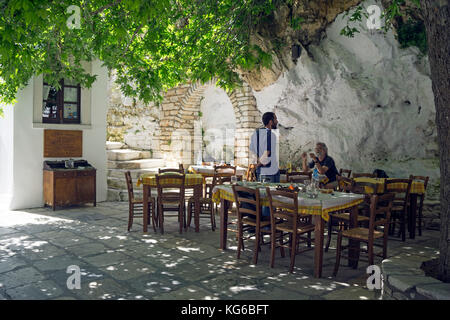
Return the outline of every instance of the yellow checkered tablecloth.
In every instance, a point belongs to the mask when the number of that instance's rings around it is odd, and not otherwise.
[[[321,215],[325,221],[329,221],[329,213],[332,212],[349,208],[357,205],[363,202],[364,195],[348,194],[335,192],[335,195],[319,193],[318,199],[307,199],[302,195],[299,194],[299,213],[309,215]],[[212,198],[215,203],[220,203],[221,199],[223,199],[234,202],[235,200],[231,186],[222,185],[220,186],[216,186],[213,190]],[[268,198],[262,194],[260,200],[262,206],[269,206]]]
[[[186,174],[185,177],[185,185],[186,187],[190,187],[201,184],[203,183],[203,179],[202,175],[198,174]],[[139,185],[142,184],[148,185],[152,187],[156,187],[156,174],[154,173],[151,173],[147,174],[143,174],[137,182],[137,186],[141,186]],[[162,179],[161,182],[163,184],[167,183],[168,184],[176,182],[171,179]],[[163,173],[160,175],[170,174],[174,174],[172,173]]]
[[[377,185],[377,193],[383,193],[384,191],[384,182],[386,178],[375,178],[363,177],[354,178],[355,183],[356,182],[367,182],[372,183]],[[424,183],[420,181],[413,181],[411,185],[411,188],[410,193],[417,194],[422,194],[425,192]],[[406,189],[407,185],[408,184],[402,183],[396,183],[391,185],[390,186],[390,187],[395,188],[401,188]],[[387,178],[389,180],[394,178]]]

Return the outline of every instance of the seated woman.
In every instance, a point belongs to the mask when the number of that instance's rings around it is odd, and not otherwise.
[[[308,165],[307,160],[307,154],[305,151],[302,155],[302,163],[303,171],[307,171],[311,168],[316,167],[319,173],[326,175],[329,180],[325,186],[325,188],[330,189],[334,189],[338,184],[336,176],[339,175],[334,161],[327,153],[328,150],[325,144],[326,143],[318,142],[315,149],[316,155],[314,153],[310,153],[310,157],[312,160]]]

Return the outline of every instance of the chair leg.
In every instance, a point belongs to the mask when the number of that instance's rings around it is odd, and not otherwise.
[[[295,233],[292,235],[291,248],[290,252],[291,254],[291,259],[289,272],[292,274],[295,263],[295,258],[297,250],[298,243],[297,242],[297,233]]]
[[[387,251],[388,239],[387,234],[385,237],[384,235],[383,242],[383,259],[386,259],[387,257]]]
[[[153,201],[151,204],[151,216],[152,224],[155,234],[156,232],[156,225],[157,225],[156,221],[155,204]]]
[[[337,241],[336,260],[334,269],[333,274],[334,277],[336,277],[339,268],[340,262],[341,253],[342,247],[341,249],[342,241],[342,236],[341,232],[339,232],[337,240]]]
[[[214,230],[215,232],[215,219],[213,207],[213,205],[212,203],[209,207],[210,211],[211,228],[213,232]]]
[[[192,203],[188,203],[188,216],[187,225],[189,228],[191,224],[192,214]]]
[[[159,219],[160,221],[159,220],[161,234],[164,234],[164,229],[163,224],[164,220],[163,207],[160,203],[159,208],[159,214],[158,212]]]
[[[133,223],[133,219],[134,211],[132,204],[130,202],[129,207],[129,216],[128,227],[128,231],[130,231]]]
[[[260,240],[261,234],[260,227],[258,226],[256,226],[255,239],[254,253],[253,258],[253,264],[257,264],[259,250],[260,248]]]
[[[418,217],[418,235],[421,236],[422,236],[422,208],[419,208]]]
[[[272,268],[274,267],[275,253],[276,247],[275,242],[276,244],[276,232],[275,228],[272,228],[271,239],[271,250],[270,267]]]
[[[368,259],[369,265],[373,265],[374,263],[373,241],[371,242],[373,243],[367,243],[368,255]]]
[[[325,252],[329,252],[328,251],[331,241],[332,225],[332,216],[330,215],[328,223],[328,232],[327,243],[325,248]],[[309,234],[310,236],[310,233]]]
[[[402,237],[402,241],[404,242],[406,239],[406,218],[404,212],[401,219],[401,223],[400,227],[401,231],[400,230]]]
[[[237,232],[238,238],[238,242],[237,255],[237,259],[240,259],[240,256],[242,248],[243,237],[242,224],[240,223],[238,223],[238,234]]]

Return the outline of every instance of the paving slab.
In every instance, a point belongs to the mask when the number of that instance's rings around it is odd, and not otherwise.
[[[219,296],[217,293],[211,292],[199,287],[194,285],[191,285],[174,291],[172,292],[153,297],[153,299],[158,300],[219,300]]]
[[[2,273],[7,272],[26,265],[26,261],[22,259],[17,257],[12,256],[14,257],[4,257],[0,259],[0,273]]]
[[[157,270],[152,266],[137,260],[128,261],[122,262],[118,264],[100,268],[98,269],[109,275],[116,280],[128,280],[139,277],[148,275],[153,273]]]
[[[40,281],[45,279],[45,276],[34,267],[25,267],[19,269],[0,274],[0,288],[8,289],[26,285]]]
[[[93,256],[85,257],[84,256],[83,260],[92,265],[96,267],[100,267],[114,265],[124,261],[129,260],[129,257],[121,253],[117,252],[109,252]]]
[[[62,295],[64,292],[56,283],[50,280],[45,280],[43,281],[39,281],[35,283],[22,286],[7,290],[6,291],[10,298],[14,300],[28,300],[32,299],[37,300],[42,300],[53,299]]]

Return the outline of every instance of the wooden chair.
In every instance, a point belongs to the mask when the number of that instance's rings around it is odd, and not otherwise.
[[[297,183],[303,183],[311,181],[312,173],[311,171],[300,171],[296,172],[293,172],[287,173],[287,178],[288,182]]]
[[[400,224],[399,237],[400,235],[403,242],[406,238],[406,226],[408,215],[408,205],[410,196],[410,192],[412,181],[411,179],[385,179],[384,188],[384,193],[394,193],[395,195],[392,209],[392,213],[391,217],[392,221],[390,223],[391,230],[390,234],[395,234],[395,229],[396,219],[399,218]],[[400,187],[399,184],[406,184],[406,188],[404,187]]]
[[[291,258],[289,272],[292,273],[294,267],[296,254],[312,249],[311,246],[311,232],[313,232],[315,227],[312,223],[312,218],[310,215],[306,216],[298,213],[298,192],[276,191],[266,187],[266,192],[268,196],[270,209],[271,219],[271,260],[270,264],[273,269],[274,265],[276,248],[280,247],[282,257],[284,257],[284,252],[282,248],[289,248]],[[300,242],[306,242],[309,246],[300,250],[298,248]],[[288,240],[285,239],[286,235],[290,236]],[[307,237],[302,236],[307,233]]]
[[[262,221],[259,188],[250,188],[234,185],[232,187],[235,198],[238,224],[237,225],[237,238],[238,242],[237,257],[239,260],[244,241],[254,236],[251,235],[245,238],[243,232],[254,229],[255,243],[253,253],[253,264],[257,264],[259,250],[262,243],[263,233],[270,234],[270,229],[264,229],[264,227],[270,226],[270,221]]]
[[[158,194],[157,200],[160,232],[163,234],[164,230],[163,224],[164,220],[164,211],[173,211],[177,212],[180,234],[182,233],[183,225],[186,227],[185,210],[185,174],[174,173],[172,174],[156,175],[156,179]],[[161,184],[162,180],[169,181]]]
[[[353,178],[363,177],[376,178],[376,175],[372,173],[353,173]]]
[[[426,192],[427,185],[429,180],[429,176],[418,176],[410,175],[409,179],[413,180],[422,181],[424,184],[424,193],[418,195],[419,203],[417,220],[418,218],[418,226],[419,236],[423,235],[422,234],[422,216],[423,204]]]
[[[358,226],[363,226],[368,224],[369,218],[369,214],[366,209],[366,202],[370,203],[370,195],[374,194],[376,190],[376,184],[361,182],[356,182],[352,179],[346,178],[341,176],[337,176],[338,182],[338,186],[340,186],[342,192],[364,194],[366,195],[364,203],[358,206],[358,209],[361,214],[358,214],[357,218]],[[325,252],[327,252],[329,248],[331,242],[331,238],[333,231],[333,226],[338,225],[340,231],[345,230],[348,228],[350,221],[350,212],[345,210],[343,211],[338,211],[330,214],[330,218],[328,222],[328,238],[327,243],[325,248]],[[368,188],[364,189],[366,185]],[[367,211],[367,214],[363,214],[366,212]]]
[[[393,206],[394,194],[390,193],[379,196],[380,195],[372,195],[370,203],[370,213],[369,228],[364,228],[358,227],[340,231],[338,235],[337,246],[336,259],[333,276],[336,276],[338,271],[342,250],[348,248],[348,246],[342,246],[342,238],[346,238],[367,243],[368,261],[369,265],[374,265],[374,255],[380,256],[385,260],[387,257],[387,245],[389,224],[392,206]],[[375,239],[383,238],[383,243],[382,245],[383,249],[381,253],[374,253]],[[355,258],[359,260],[359,253],[360,249],[357,247],[358,253]],[[382,226],[382,231],[378,230]]]
[[[204,184],[204,195],[199,199],[200,203],[200,218],[206,215],[209,215],[211,222],[211,228],[214,232],[216,227],[215,216],[215,204],[212,199],[212,192],[214,187],[217,183],[218,175],[214,174],[213,179],[211,184]],[[188,213],[187,226],[190,226],[192,217],[192,212],[194,211],[195,203],[195,199],[193,196],[188,199]]]
[[[128,192],[129,214],[128,227],[128,231],[130,231],[133,223],[133,219],[136,214],[143,214],[143,199],[137,198],[135,197],[133,189],[133,185],[130,171],[126,171],[125,174]],[[156,233],[156,228],[155,223],[156,225],[155,202],[155,198],[150,196],[149,199],[149,211],[147,212],[148,218],[147,220],[149,224],[151,219],[153,228]]]
[[[341,168],[339,172],[340,177],[341,176],[345,176],[343,175],[346,174],[346,178],[350,178],[351,176],[351,174],[352,170],[348,169],[343,169]]]

